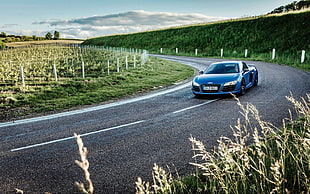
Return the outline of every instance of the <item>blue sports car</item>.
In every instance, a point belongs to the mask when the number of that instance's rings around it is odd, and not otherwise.
[[[194,95],[199,96],[205,95],[224,94],[231,94],[231,93],[240,95],[244,95],[247,89],[258,84],[258,73],[257,68],[253,65],[248,65],[244,62],[240,61],[226,61],[222,62],[212,63],[205,71],[198,72],[201,73],[195,77],[192,82],[192,91]]]

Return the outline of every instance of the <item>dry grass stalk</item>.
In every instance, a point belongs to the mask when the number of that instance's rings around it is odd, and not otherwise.
[[[85,148],[81,138],[80,135],[74,134],[74,135],[76,138],[79,149],[79,153],[81,158],[81,161],[75,160],[75,163],[82,169],[84,173],[85,179],[86,180],[88,185],[88,189],[86,189],[83,183],[75,182],[75,183],[81,192],[88,194],[93,194],[94,190],[94,188],[92,182],[90,178],[90,174],[88,170],[89,166],[89,162],[87,159],[87,154],[88,152],[86,146]]]
[[[23,190],[16,188],[15,189],[16,193],[19,194],[24,194]]]
[[[147,194],[151,193],[151,189],[150,184],[149,182],[142,181],[141,177],[138,177],[138,179],[136,183],[135,181],[136,185],[136,194]]]
[[[250,104],[242,105],[239,100],[235,98],[242,111],[241,113],[245,121],[238,120],[236,126],[231,127],[234,138],[220,137],[217,148],[210,151],[207,150],[202,142],[193,137],[188,138],[192,144],[195,162],[191,164],[198,168],[205,177],[206,181],[202,182],[203,186],[203,192],[208,193],[306,193],[310,193],[310,96],[308,93],[307,100],[296,101],[292,96],[287,98],[294,105],[300,119],[294,122],[291,115],[288,125],[283,119],[283,127],[280,129],[267,122],[262,121],[255,106]],[[170,186],[175,182],[165,172],[155,165],[153,174],[154,184],[151,189],[148,183],[142,182],[142,178],[138,178],[137,190],[137,194],[148,193],[178,193]],[[182,193],[187,193],[183,189]],[[154,191],[150,191],[153,187]]]
[[[173,190],[173,184],[175,180],[173,178],[171,173],[166,171],[155,163],[154,164],[152,172],[153,181],[153,185],[151,187],[149,182],[141,181],[143,180],[139,177],[138,176],[138,180],[136,183],[136,194],[144,194],[159,193],[163,194],[168,193],[174,193]]]

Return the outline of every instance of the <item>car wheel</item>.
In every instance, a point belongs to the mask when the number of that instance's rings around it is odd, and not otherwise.
[[[257,86],[258,84],[258,73],[256,73],[256,74],[253,86]]]
[[[246,84],[244,80],[242,80],[240,88],[240,95],[245,95],[246,91]]]

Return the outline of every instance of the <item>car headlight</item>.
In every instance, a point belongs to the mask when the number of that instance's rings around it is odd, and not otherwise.
[[[237,80],[233,81],[227,82],[223,85],[225,86],[229,86],[236,85],[237,84]]]
[[[199,82],[198,84],[195,80],[193,80],[192,85],[198,87],[200,86]]]

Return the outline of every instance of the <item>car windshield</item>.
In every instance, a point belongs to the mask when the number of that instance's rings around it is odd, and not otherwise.
[[[238,73],[239,71],[239,67],[238,63],[219,63],[217,64],[213,64],[208,67],[205,71],[204,74],[223,74],[234,73]]]

